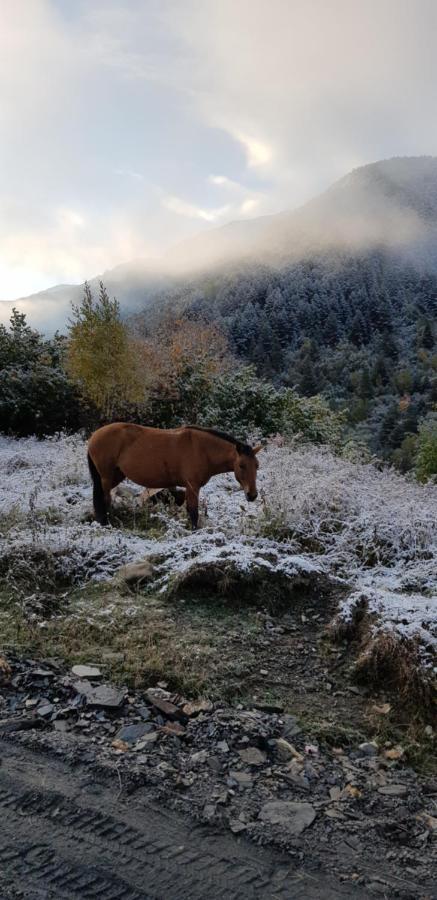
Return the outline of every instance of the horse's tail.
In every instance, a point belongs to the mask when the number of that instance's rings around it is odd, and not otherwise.
[[[95,517],[98,522],[102,525],[106,525],[108,520],[106,503],[100,475],[89,453],[88,454],[88,463],[89,469],[93,483],[93,501]]]

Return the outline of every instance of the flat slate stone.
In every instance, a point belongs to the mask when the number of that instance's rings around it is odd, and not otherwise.
[[[120,740],[127,743],[134,743],[153,730],[153,724],[139,723],[123,726],[116,734],[116,739]]]
[[[229,770],[229,777],[231,781],[236,783],[240,788],[248,788],[252,786],[253,782],[252,776],[248,773],[242,771],[236,770]]]
[[[167,700],[155,696],[154,699],[150,698],[153,705],[166,719],[175,720],[179,720],[186,723],[187,716],[174,704]]]
[[[94,687],[88,680],[84,679],[73,684],[77,693],[85,696],[87,704],[90,708],[96,707],[105,708],[117,708],[122,705],[126,697],[126,688],[118,689],[109,684],[104,684]]]
[[[390,784],[379,788],[378,791],[381,794],[389,796],[404,796],[407,794],[408,790],[407,786],[402,784]]]
[[[266,762],[266,754],[257,748],[255,747],[249,747],[239,751],[239,755],[243,762],[249,765],[254,766],[260,766]]]
[[[316,816],[316,812],[314,808],[311,804],[303,802],[283,801],[270,801],[263,806],[260,812],[260,817],[262,821],[270,824],[282,826],[286,830],[288,834],[295,836],[300,835],[305,829],[311,825]]]
[[[72,667],[72,674],[79,678],[92,679],[97,679],[101,677],[101,672],[99,668],[93,666],[81,665],[79,664]]]

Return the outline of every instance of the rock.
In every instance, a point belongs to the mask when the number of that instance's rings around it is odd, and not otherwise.
[[[341,796],[342,791],[340,787],[338,786],[334,786],[336,787],[331,787],[329,791],[330,799],[335,802],[339,800]]]
[[[286,762],[291,759],[295,759],[299,761],[303,761],[304,757],[296,748],[283,738],[278,738],[275,742],[275,747],[278,757],[281,761]]]
[[[408,793],[408,789],[406,785],[400,784],[388,784],[388,785],[378,788],[378,793],[388,796],[393,796],[398,797],[404,796]]]
[[[360,799],[362,797],[362,793],[354,784],[348,783],[341,793],[341,797],[344,798]]]
[[[175,704],[165,699],[160,699],[158,696],[151,700],[155,708],[166,718],[173,720],[178,719],[186,722],[186,716]]]
[[[328,818],[339,819],[344,819],[346,818],[344,814],[338,809],[332,807],[325,810],[325,814]]]
[[[30,674],[32,679],[53,679],[56,673],[49,669],[37,668],[36,669],[32,669]]]
[[[203,809],[203,814],[204,818],[208,821],[213,821],[216,816],[216,806],[213,804],[206,804]]]
[[[416,815],[416,819],[423,822],[430,830],[437,832],[437,818],[431,815],[426,812]]]
[[[29,698],[25,701],[25,705],[26,709],[30,709],[36,707],[41,701],[39,697],[35,697],[33,698]]]
[[[263,765],[266,761],[266,754],[255,747],[247,747],[249,748],[238,751],[240,757],[242,761],[249,765],[254,766],[258,766]]]
[[[146,734],[147,734],[154,730],[152,724],[145,724],[139,723],[122,727],[116,734],[116,739],[131,744],[135,743]]]
[[[193,766],[201,765],[207,762],[208,755],[208,751],[204,749],[190,754],[189,761]]]
[[[390,712],[392,707],[390,703],[385,703],[379,706],[375,705],[372,706],[372,711],[379,715],[386,715]]]
[[[360,750],[363,755],[371,757],[378,755],[378,745],[374,742],[364,742],[359,745],[358,749]]]
[[[71,670],[72,674],[79,678],[91,679],[92,680],[101,678],[101,673],[100,669],[94,666],[80,665],[74,665]]]
[[[62,733],[65,733],[69,731],[71,727],[67,720],[63,719],[58,719],[53,722],[54,730]]]
[[[117,579],[122,581],[129,585],[144,583],[150,580],[153,576],[153,568],[150,562],[146,560],[140,562],[127,564],[118,570],[117,575]]]
[[[115,751],[120,752],[127,752],[130,748],[128,743],[124,741],[116,739],[115,740],[111,742],[113,743],[111,745]]]
[[[303,774],[296,772],[290,771],[292,772],[287,771],[281,774],[281,778],[282,776],[286,781],[302,790],[306,791],[310,791],[310,785],[308,780]]]
[[[145,706],[142,706],[138,708],[138,713],[142,718],[144,720],[149,720],[151,716],[151,712],[149,708]]]
[[[49,716],[53,713],[55,708],[53,704],[49,702],[47,702],[38,707],[36,711],[38,716],[45,718]]]
[[[217,774],[219,774],[222,770],[222,764],[219,758],[215,756],[211,756],[207,758],[207,763],[210,769]]]
[[[216,749],[223,753],[229,753],[229,746],[227,742],[228,741],[223,740],[216,743]]]
[[[388,883],[372,881],[367,883],[366,887],[368,891],[372,892],[372,893],[384,895],[384,897],[387,897],[387,891],[389,887]]]
[[[211,712],[213,708],[213,704],[207,700],[200,700],[191,702],[185,704],[182,708],[185,715],[190,718],[194,717],[198,715],[202,712]]]
[[[140,751],[153,744],[158,740],[158,732],[154,731],[144,735],[142,739],[136,743],[134,747],[135,751]]]
[[[311,804],[305,802],[301,803],[292,801],[270,801],[261,808],[260,815],[260,819],[264,822],[273,825],[278,825],[283,827],[289,835],[298,836],[313,823],[317,813]]]
[[[178,738],[185,736],[187,730],[178,722],[170,722],[163,726],[160,726],[159,730],[163,733],[167,734],[171,736],[180,737]]]
[[[87,704],[90,708],[97,707],[113,709],[121,706],[125,700],[127,692],[125,688],[118,689],[109,684],[104,684],[97,687],[91,685],[88,680],[84,679],[74,683],[74,688],[78,694],[82,694],[86,698]]]
[[[245,789],[251,787],[253,783],[252,776],[248,773],[237,770],[229,770],[229,779],[231,783],[236,783],[241,789]]]
[[[235,834],[237,834],[247,829],[247,825],[237,819],[230,819],[229,822],[229,826],[231,831]]]
[[[253,704],[255,709],[263,712],[272,713],[282,713],[284,708],[283,705],[278,702],[264,701],[266,702],[257,702]]]
[[[398,747],[391,748],[384,751],[384,757],[389,760],[396,761],[401,759],[405,754],[405,749],[400,746],[396,746]]]
[[[155,699],[170,700],[171,695],[169,691],[164,689],[160,687],[149,688],[146,692],[147,698],[153,703]]]
[[[283,715],[283,735],[286,740],[290,740],[290,738],[294,737],[303,731],[299,725],[295,717],[291,715]]]

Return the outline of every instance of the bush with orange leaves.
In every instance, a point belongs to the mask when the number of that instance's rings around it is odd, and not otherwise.
[[[136,348],[141,358],[140,367],[147,380],[148,408],[148,417],[154,424],[166,427],[189,422],[194,424],[199,421],[217,376],[232,370],[236,364],[230,353],[225,336],[217,327],[203,323],[167,316],[150,336],[137,340]]]

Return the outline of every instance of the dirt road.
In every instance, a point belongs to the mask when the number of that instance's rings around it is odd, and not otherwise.
[[[288,858],[278,853],[251,846],[240,839],[191,824],[173,813],[148,803],[146,795],[121,800],[115,783],[112,787],[96,783],[85,769],[73,771],[63,762],[47,758],[9,742],[0,741],[0,895],[3,900],[20,897],[29,900],[114,900],[164,900],[239,898],[296,898],[333,900],[339,897],[360,899],[366,896],[360,889],[329,882],[323,875],[318,877],[293,869]]]

